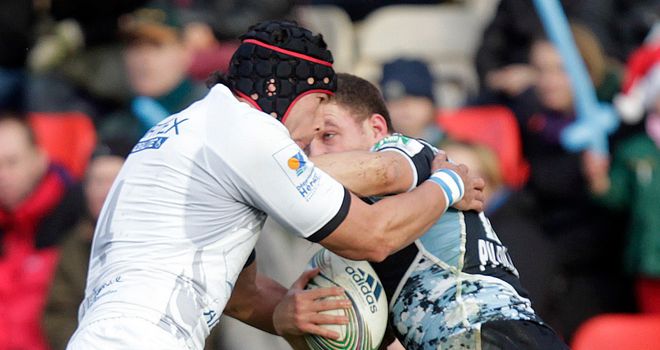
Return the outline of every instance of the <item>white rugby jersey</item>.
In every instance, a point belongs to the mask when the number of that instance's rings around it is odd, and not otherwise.
[[[271,216],[288,231],[314,241],[319,241],[328,235],[344,220],[350,205],[350,196],[343,186],[311,163],[279,121],[238,101],[226,86],[216,85],[205,98],[151,128],[134,148],[117,178],[102,210],[94,237],[85,297],[79,315],[82,324],[105,318],[126,315],[146,318],[168,330],[194,348],[202,348],[204,340],[222,312],[235,282],[254,246],[267,215]]]

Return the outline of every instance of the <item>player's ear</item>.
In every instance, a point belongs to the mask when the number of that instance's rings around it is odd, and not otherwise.
[[[375,140],[379,140],[386,136],[389,132],[385,118],[381,114],[373,113],[369,118],[369,125],[374,134]]]

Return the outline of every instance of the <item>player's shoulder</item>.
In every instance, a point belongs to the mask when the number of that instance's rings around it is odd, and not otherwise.
[[[212,89],[210,93],[211,103],[207,105],[207,120],[204,125],[205,129],[204,151],[210,159],[214,159],[226,169],[231,169],[241,177],[245,178],[247,174],[265,174],[270,172],[282,162],[286,165],[289,158],[301,157],[299,150],[285,126],[274,118],[236,99],[226,87],[220,86]],[[305,160],[301,159],[299,163],[304,164]]]
[[[226,86],[219,84],[213,87],[206,98],[205,114],[206,120],[205,125],[208,142],[228,144],[237,143],[243,143],[250,148],[259,148],[261,144],[280,139],[290,139],[290,135],[284,125],[271,116],[251,107],[248,103],[239,101]]]
[[[396,149],[405,152],[408,156],[413,157],[419,153],[426,152],[436,153],[437,149],[424,140],[402,135],[404,134],[394,133],[394,134],[387,136],[380,140],[372,147],[372,151],[380,151],[390,149]]]

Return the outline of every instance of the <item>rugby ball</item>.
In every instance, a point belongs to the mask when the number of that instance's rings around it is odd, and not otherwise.
[[[305,336],[305,340],[310,349],[321,350],[343,349],[348,350],[373,350],[378,349],[384,335],[387,324],[388,312],[388,305],[383,287],[375,272],[367,261],[355,261],[343,258],[323,248],[310,259],[308,269],[319,268],[320,272],[307,284],[306,289],[340,286],[346,291],[344,297],[352,301],[352,307],[346,309],[325,311],[327,313],[337,315],[346,315],[350,321],[345,325],[322,325],[340,334],[340,339],[330,339],[310,334]]]

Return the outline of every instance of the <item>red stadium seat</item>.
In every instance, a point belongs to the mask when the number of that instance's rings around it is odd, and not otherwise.
[[[529,166],[523,156],[521,139],[518,124],[512,111],[502,106],[481,106],[477,107],[469,107],[453,110],[440,112],[437,119],[439,125],[453,140],[482,144],[495,151],[499,160],[503,179],[505,184],[513,188],[521,188],[527,180],[529,175]]]
[[[575,335],[571,349],[576,350],[648,350],[660,348],[660,315],[642,314],[607,314],[592,318],[579,327]]]
[[[96,145],[96,134],[94,126],[91,120],[86,114],[79,112],[41,112],[30,114],[28,119],[34,131],[38,143],[46,152],[51,160],[65,167],[75,179],[81,179],[84,174],[86,168],[90,157]]]

